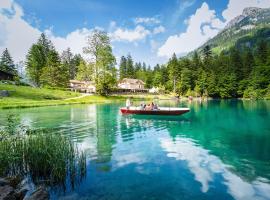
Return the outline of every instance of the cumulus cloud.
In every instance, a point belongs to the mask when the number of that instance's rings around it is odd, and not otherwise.
[[[154,28],[153,30],[153,34],[157,34],[165,32],[165,27],[160,25],[160,26]]]
[[[9,50],[14,60],[17,62],[25,59],[27,53],[32,44],[36,43],[39,37],[40,37],[41,31],[33,27],[22,18],[24,16],[23,9],[16,3],[10,0],[0,0],[0,33],[1,31],[0,40],[0,49],[1,53],[6,47]],[[82,49],[86,44],[86,36],[91,34],[92,30],[90,29],[83,28],[75,30],[64,37],[55,36],[52,30],[45,30],[45,32],[48,37],[53,43],[57,51],[61,53],[61,52],[69,47],[73,53],[79,53],[83,55]],[[96,27],[98,29],[102,28]]]
[[[119,28],[121,27],[116,28],[116,30],[110,33],[109,34],[110,38],[111,36],[112,41],[122,41],[135,42],[144,39],[149,35],[151,34],[151,31],[147,29],[143,26],[142,25],[138,25],[133,29]]]
[[[184,21],[187,25],[187,29],[185,32],[175,35],[169,36],[163,45],[159,48],[158,52],[158,56],[163,56],[170,57],[174,53],[181,55],[185,54],[197,48],[209,39],[217,35],[220,30],[231,20],[235,17],[241,14],[244,8],[251,7],[270,8],[270,0],[229,0],[227,7],[222,13],[222,15],[225,21],[220,20],[216,15],[215,10],[210,10],[208,4],[204,2],[200,8],[188,19]]]
[[[86,37],[92,33],[92,31],[91,29],[81,28],[83,29],[78,29],[68,34],[64,37],[61,37],[55,36],[51,30],[47,30],[46,33],[46,34],[50,39],[53,43],[58,51],[59,52],[61,52],[69,47],[74,54],[79,54],[83,55],[82,53],[82,49],[85,45],[86,47]]]
[[[22,18],[24,14],[22,8],[16,3],[10,0],[0,0],[0,33],[1,31],[0,40],[0,49],[1,53],[7,47],[15,61],[20,61],[25,59],[25,56],[28,50],[31,46],[38,38],[40,34],[40,31],[30,25],[24,20]]]
[[[155,17],[144,17],[146,18],[142,17],[138,17],[134,19],[134,23],[137,24],[149,24],[147,25],[153,24],[157,24],[161,23],[159,19]]]
[[[225,25],[222,21],[218,19],[214,10],[210,10],[208,4],[204,2],[200,8],[189,18],[187,22],[188,26],[186,32],[175,35],[170,36],[163,45],[159,48],[158,52],[158,56],[163,56],[170,57],[173,53],[180,54],[186,53],[193,50],[201,45],[210,38],[216,35]]]
[[[270,0],[229,0],[229,2],[226,9],[222,12],[222,15],[226,21],[227,22],[229,22],[231,20],[235,17],[241,14],[244,8],[249,7],[270,8]]]

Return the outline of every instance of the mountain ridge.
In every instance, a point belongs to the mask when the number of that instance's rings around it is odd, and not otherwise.
[[[236,45],[238,41],[242,38],[246,37],[252,38],[252,36],[264,36],[262,37],[268,36],[260,39],[265,39],[270,41],[268,34],[264,35],[257,34],[257,32],[263,29],[266,29],[270,31],[270,8],[246,7],[248,8],[244,8],[242,14],[236,17],[229,22],[217,35],[210,39],[194,51],[188,54],[188,56],[192,54],[196,51],[201,52],[203,48],[207,45],[211,47],[212,51],[215,53],[219,53],[225,50],[225,51]]]

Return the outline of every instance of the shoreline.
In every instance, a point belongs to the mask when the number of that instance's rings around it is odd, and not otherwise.
[[[37,107],[58,106],[68,105],[89,104],[102,104],[118,102],[122,102],[126,100],[126,98],[132,97],[133,102],[134,101],[149,101],[157,99],[166,101],[166,100],[170,101],[172,100],[179,101],[200,102],[204,102],[216,100],[220,101],[223,100],[236,100],[249,101],[253,101],[270,100],[268,99],[261,99],[239,98],[224,99],[218,98],[209,98],[202,99],[199,97],[194,97],[191,99],[187,97],[182,97],[178,99],[171,96],[159,95],[132,95],[128,94],[130,95],[114,95],[105,97],[96,95],[91,95],[83,96],[79,98],[77,97],[73,99],[53,100],[41,101],[19,102],[14,102],[11,106],[12,101],[9,102],[9,104],[5,105],[4,102],[1,106],[1,98],[0,101],[0,110],[3,109],[3,110],[10,109],[15,109],[32,108]]]

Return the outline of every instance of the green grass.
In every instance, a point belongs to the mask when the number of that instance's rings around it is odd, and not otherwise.
[[[152,95],[148,94],[138,95],[114,95],[105,97],[96,95],[86,96],[81,98],[75,99],[70,99],[75,97],[79,97],[81,94],[73,92],[67,91],[58,90],[42,88],[35,88],[27,86],[20,86],[4,84],[0,84],[0,90],[6,90],[10,91],[10,97],[0,97],[0,109],[17,108],[37,107],[44,106],[66,105],[71,104],[79,104],[102,103],[108,103],[120,101],[124,101],[128,97],[133,97],[134,100],[141,100],[143,99],[150,100],[156,97],[163,99],[168,99],[170,96],[162,95]]]

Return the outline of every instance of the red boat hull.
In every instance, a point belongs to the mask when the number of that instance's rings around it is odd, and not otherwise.
[[[131,110],[126,108],[122,108],[120,109],[122,114],[130,114],[147,115],[181,115],[185,113],[189,112],[189,110]]]

